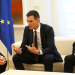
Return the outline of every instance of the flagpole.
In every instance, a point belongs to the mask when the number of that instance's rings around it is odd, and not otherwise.
[[[7,66],[9,71],[9,56],[8,53],[9,55],[8,51],[7,49]]]

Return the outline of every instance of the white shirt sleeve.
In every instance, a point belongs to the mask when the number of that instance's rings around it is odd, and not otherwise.
[[[37,55],[43,55],[42,49],[41,51],[40,49],[40,54]]]
[[[21,50],[20,53],[17,54],[22,54],[22,52]]]

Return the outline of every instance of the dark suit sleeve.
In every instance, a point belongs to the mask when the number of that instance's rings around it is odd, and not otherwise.
[[[0,53],[1,56],[5,57],[1,52]]]
[[[28,49],[24,46],[29,44],[28,43],[26,36],[27,34],[28,27],[25,27],[24,31],[23,38],[20,48],[22,48],[22,54],[24,54],[27,50]]]
[[[45,38],[43,38],[43,50],[42,48],[43,54],[52,54],[55,46],[54,41],[54,32],[52,27],[48,26],[44,28],[47,28],[43,30],[45,30],[44,34]]]
[[[73,46],[72,54],[75,56],[75,43],[74,41]]]

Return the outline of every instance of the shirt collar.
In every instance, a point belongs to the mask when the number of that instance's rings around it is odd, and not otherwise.
[[[39,26],[37,30],[35,31],[39,32],[40,32],[40,23]],[[33,33],[35,30],[33,28]]]

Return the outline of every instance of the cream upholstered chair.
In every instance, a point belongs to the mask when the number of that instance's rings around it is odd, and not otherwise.
[[[55,37],[55,44],[57,48],[58,51],[63,59],[63,62],[57,62],[53,63],[53,71],[56,72],[63,72],[64,70],[64,58],[67,54],[68,55],[72,54],[72,45],[75,40],[75,39],[63,37]],[[39,71],[44,71],[44,65],[39,63],[35,64],[27,64],[23,63],[24,66],[26,70],[32,70],[36,71],[34,70]],[[14,43],[15,46],[19,48],[20,46],[22,41],[21,41]],[[12,49],[12,57],[15,53]],[[75,71],[75,66],[74,68],[74,73]],[[15,70],[14,66],[13,64],[13,67]],[[13,50],[13,47],[12,48]]]

